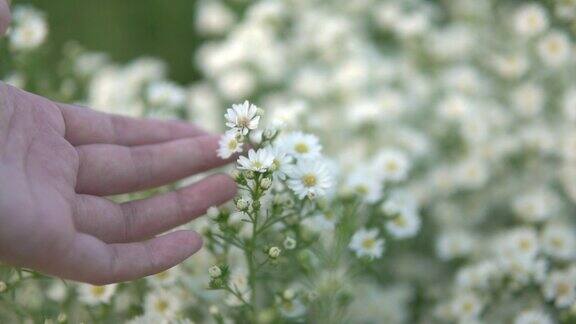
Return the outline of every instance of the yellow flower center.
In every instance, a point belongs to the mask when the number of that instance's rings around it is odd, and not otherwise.
[[[272,166],[272,170],[275,171],[280,169],[280,161],[278,159],[274,159],[273,162]]]
[[[405,227],[407,224],[405,218],[401,217],[398,216],[393,219],[394,224],[398,225],[396,226]]]
[[[465,304],[464,302],[463,308],[464,312],[469,314],[470,313],[474,310],[474,305],[472,303],[468,302],[466,302]]]
[[[558,295],[561,296],[569,294],[571,289],[570,290],[571,286],[564,282],[562,282],[557,284],[556,289]]]
[[[163,280],[168,278],[169,276],[169,275],[168,271],[164,271],[162,272],[161,272],[155,275],[158,279]]]
[[[366,195],[368,193],[368,189],[367,186],[363,185],[359,185],[357,186],[356,187],[356,192],[362,195]]]
[[[520,250],[521,249],[526,251],[530,249],[532,245],[530,241],[526,239],[519,241]]]
[[[282,305],[284,309],[284,310],[288,311],[292,311],[294,309],[294,305],[292,301],[286,300],[284,301],[283,301]]]
[[[228,142],[228,148],[231,150],[235,150],[237,148],[238,144],[239,143],[235,140],[232,140]]]
[[[302,143],[297,143],[294,147],[295,151],[298,153],[303,154],[308,153],[310,149],[306,143],[300,142]]]
[[[252,165],[253,167],[253,168],[257,169],[261,169],[263,165],[260,161],[254,161]]]
[[[318,183],[316,176],[312,174],[307,174],[302,177],[302,181],[304,185],[305,186],[309,188],[314,186],[317,185],[317,181]]]
[[[242,117],[240,117],[237,122],[238,126],[242,127],[247,128],[250,122],[250,119],[244,116]]]
[[[156,310],[160,313],[164,313],[167,309],[169,305],[167,301],[163,299],[160,299],[156,301],[155,305],[154,305]]]
[[[371,249],[375,246],[376,242],[375,240],[371,238],[367,238],[362,241],[362,247],[366,249]]]
[[[399,165],[394,161],[388,161],[385,166],[386,170],[390,172],[394,172],[398,170],[399,169]]]
[[[99,297],[103,296],[106,290],[107,289],[103,286],[93,286],[91,289],[92,294],[97,297]]]
[[[554,247],[559,248],[564,246],[564,244],[563,240],[557,237],[551,239],[551,243]]]
[[[528,24],[533,28],[534,28],[538,27],[539,23],[539,20],[537,16],[535,15],[530,15],[528,18]]]
[[[550,41],[548,44],[548,49],[552,54],[556,54],[560,51],[561,47],[560,43],[557,41]]]

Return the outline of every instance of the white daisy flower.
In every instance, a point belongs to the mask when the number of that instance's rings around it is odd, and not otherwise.
[[[467,289],[475,289],[473,288],[484,289],[489,288],[492,279],[498,274],[498,266],[495,262],[487,261],[482,261],[482,262],[475,264],[463,267],[457,272],[456,279],[456,284],[458,288]]]
[[[382,198],[383,185],[381,179],[374,177],[372,173],[365,167],[359,167],[358,169],[351,173],[348,177],[346,181],[345,188],[351,191],[360,195],[366,203],[374,203]]]
[[[504,235],[501,241],[496,242],[495,248],[500,256],[506,259],[519,260],[533,260],[540,250],[540,246],[537,234],[534,229],[527,227],[522,227],[511,230]]]
[[[505,78],[517,78],[521,76],[528,70],[529,64],[528,59],[524,56],[517,54],[513,55],[493,57],[492,62],[494,67],[499,75]]]
[[[513,210],[520,219],[527,222],[542,222],[554,216],[559,207],[560,202],[559,199],[555,193],[549,189],[545,188],[538,188],[514,198],[512,205]]]
[[[248,157],[242,156],[239,157],[238,162],[239,166],[237,167],[240,169],[246,170],[263,173],[269,170],[273,166],[274,160],[274,156],[267,148],[262,148],[255,152],[252,148],[248,153]]]
[[[550,223],[546,225],[541,234],[541,242],[543,251],[547,254],[555,258],[568,260],[576,258],[576,234],[572,228],[564,224]]]
[[[69,293],[68,291],[68,287],[62,281],[56,280],[50,285],[46,291],[46,296],[51,299],[55,301],[60,303],[64,301],[67,297]]]
[[[145,314],[155,315],[165,319],[173,319],[177,316],[180,311],[182,307],[180,298],[178,296],[175,292],[162,289],[158,289],[150,292],[145,298],[144,304],[144,308]]]
[[[564,33],[556,31],[553,31],[541,39],[538,43],[538,53],[542,61],[546,64],[553,67],[557,67],[566,62],[570,58],[571,46],[570,40],[568,36]]]
[[[257,129],[260,120],[260,116],[258,114],[258,107],[250,103],[246,100],[241,104],[233,104],[232,108],[228,109],[225,115],[226,125],[232,129],[236,130],[243,135],[246,135],[251,130]]]
[[[554,322],[550,316],[546,313],[542,311],[538,310],[525,310],[518,314],[514,320],[514,324],[553,324]]]
[[[14,26],[10,33],[10,38],[9,38],[11,47],[16,50],[31,50],[41,45],[46,39],[48,32],[48,26],[45,18],[40,12],[33,8],[28,6],[20,6],[15,9],[13,15]]]
[[[405,180],[408,175],[411,165],[410,161],[406,155],[402,152],[398,150],[392,149],[388,149],[380,152],[375,159],[373,166],[376,174],[385,180],[396,181],[400,181]]]
[[[174,267],[156,274],[146,277],[147,281],[154,287],[165,287],[173,285],[179,278],[181,274],[178,267]]]
[[[576,300],[576,279],[573,273],[569,272],[564,272],[556,271],[550,274],[544,283],[543,290],[544,296],[547,300],[554,301],[555,305],[562,308],[571,306]]]
[[[455,297],[452,303],[452,312],[458,319],[463,320],[472,320],[477,318],[480,314],[484,306],[482,302],[478,296],[472,293],[463,293],[460,295]]]
[[[546,100],[546,96],[544,91],[540,85],[532,82],[528,82],[523,84],[522,84],[512,91],[511,96],[511,100],[514,108],[523,116],[527,117],[531,117],[536,115],[542,111],[544,105]]]
[[[217,151],[218,156],[223,159],[228,159],[234,154],[242,152],[243,148],[243,143],[238,140],[238,134],[233,131],[229,131],[224,134],[221,138],[219,142],[219,147]]]
[[[379,234],[377,229],[361,229],[354,234],[349,245],[349,248],[354,251],[357,257],[363,257],[365,256],[371,259],[376,258],[380,258],[384,251],[384,247],[385,241],[378,238]]]
[[[418,233],[421,225],[421,221],[418,212],[418,206],[414,197],[407,191],[398,190],[391,193],[390,197],[382,205],[382,211],[391,219],[387,222],[386,227],[390,234],[396,238],[405,238],[412,237]]]
[[[296,298],[292,299],[284,299],[279,302],[279,308],[281,313],[284,317],[293,318],[302,316],[306,313],[306,308],[302,302],[299,299]]]
[[[436,248],[438,256],[442,260],[448,260],[468,255],[472,252],[474,248],[475,242],[470,233],[465,232],[457,230],[453,230],[448,232],[447,232],[440,235],[436,243]]]
[[[319,156],[321,152],[322,148],[319,142],[319,139],[315,135],[302,133],[303,132],[294,132],[281,137],[278,140],[278,147],[283,150],[289,154],[294,156],[298,158],[315,158]]]
[[[155,81],[148,86],[147,93],[147,97],[149,102],[153,107],[158,108],[173,108],[183,107],[187,99],[185,90],[181,87],[174,83],[166,81]]]
[[[296,165],[290,168],[288,172],[289,179],[287,183],[288,185],[301,200],[305,197],[313,198],[325,195],[333,184],[332,177],[323,161],[305,159],[299,160]]]
[[[528,4],[524,5],[518,9],[515,15],[514,20],[514,27],[517,33],[526,36],[532,36],[540,33],[545,30],[548,26],[548,19],[546,11],[541,5],[533,3],[535,4]]]
[[[390,233],[394,237],[399,239],[412,237],[416,235],[419,230],[421,225],[421,221],[419,215],[415,211],[408,209],[403,210],[386,223],[386,228]]]
[[[271,168],[274,173],[274,177],[281,180],[286,180],[287,172],[291,165],[292,159],[285,151],[275,145],[270,152],[274,156],[273,163]]]
[[[103,286],[99,286],[87,284],[80,284],[78,291],[80,300],[88,305],[95,305],[103,303],[109,303],[111,299],[115,293],[117,286],[116,284],[105,285]]]

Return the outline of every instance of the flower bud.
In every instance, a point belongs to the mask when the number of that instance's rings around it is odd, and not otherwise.
[[[240,143],[242,143],[244,140],[244,135],[243,135],[241,130],[237,129],[235,130],[229,130],[234,132],[234,136],[236,140]]]
[[[236,200],[236,207],[240,210],[245,210],[249,205],[248,201],[242,198],[240,198]]]
[[[286,237],[286,238],[283,243],[284,247],[288,250],[291,250],[295,248],[296,246],[296,240],[294,238],[290,237]]]
[[[218,208],[214,206],[213,206],[209,208],[206,213],[209,218],[213,220],[217,220],[220,214],[220,212]]]
[[[256,174],[252,171],[247,171],[244,173],[246,178],[249,179],[254,179],[255,175]]]
[[[270,177],[265,177],[260,181],[260,185],[262,189],[266,190],[270,188],[272,185],[272,179],[268,178]]]
[[[277,132],[277,130],[273,128],[266,128],[263,133],[263,139],[266,140],[272,139],[276,134]]]
[[[273,246],[275,247],[271,247],[268,251],[268,254],[270,258],[275,259],[279,257],[281,252],[281,249],[277,247]]]
[[[291,300],[295,297],[295,293],[294,290],[290,289],[286,289],[283,293],[283,295],[284,299]]]
[[[4,281],[0,281],[0,293],[1,293],[7,290],[7,285]]]
[[[257,107],[257,110],[256,115],[259,116],[263,116],[264,114],[264,109],[263,109],[259,107]]]
[[[231,179],[232,178],[237,182],[240,178],[241,180],[240,174],[241,176],[241,172],[239,172],[239,171],[235,169],[230,172]]]
[[[250,141],[254,144],[260,144],[262,141],[263,140],[262,131],[257,130],[250,132]]]
[[[219,315],[220,312],[218,307],[215,305],[211,305],[209,308],[209,313],[214,316]]]
[[[222,275],[222,271],[219,266],[215,265],[212,265],[208,270],[209,274],[211,278],[217,278],[221,276]]]

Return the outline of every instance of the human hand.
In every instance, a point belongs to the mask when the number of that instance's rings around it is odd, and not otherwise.
[[[198,250],[202,244],[200,236],[192,231],[177,231],[157,237],[154,236],[201,215],[211,206],[220,204],[232,198],[236,191],[235,183],[225,175],[211,176],[195,184],[176,191],[141,200],[117,204],[103,197],[159,186],[226,163],[216,156],[219,136],[208,134],[196,127],[183,122],[135,119],[100,113],[86,108],[56,103],[41,97],[17,89],[0,82],[0,261],[16,266],[31,268],[50,275],[99,285],[135,279],[162,271],[179,263]]]

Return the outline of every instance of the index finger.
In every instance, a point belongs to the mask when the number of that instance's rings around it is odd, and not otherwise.
[[[66,127],[66,132],[65,137],[71,144],[75,146],[87,144],[113,144],[129,146],[160,143],[171,140],[208,134],[209,133],[199,127],[186,122],[177,120],[169,121],[150,119],[142,119],[104,113],[80,106],[57,103],[62,113]]]

